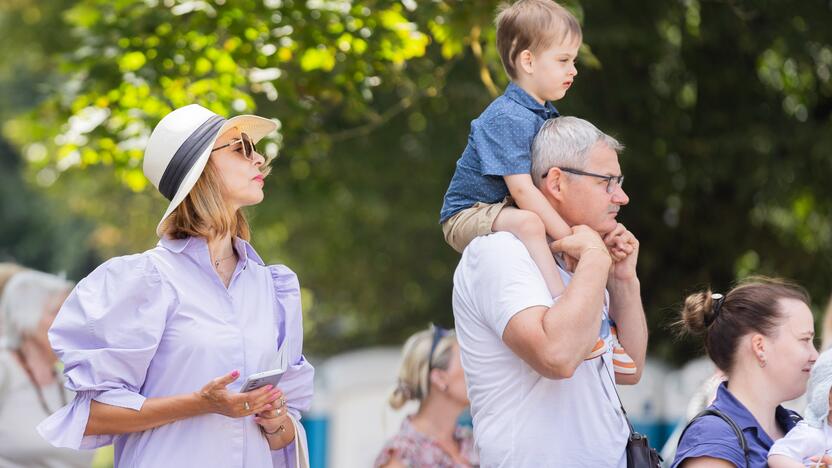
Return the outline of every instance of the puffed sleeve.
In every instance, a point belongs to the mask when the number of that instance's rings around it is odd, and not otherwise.
[[[272,276],[276,300],[275,309],[278,324],[281,329],[279,347],[288,353],[290,365],[280,381],[279,387],[286,397],[289,412],[299,421],[301,417],[301,412],[309,409],[312,400],[314,369],[306,360],[302,353],[303,337],[302,314],[299,283],[295,273],[283,265],[273,265],[268,267]],[[283,449],[272,453],[275,466],[294,467],[296,442]],[[299,430],[295,438],[302,441],[303,450],[307,451],[306,435],[302,426],[298,424]]]
[[[90,449],[111,444],[114,438],[110,435],[84,436],[92,400],[110,405],[139,410],[146,399],[140,394],[149,364],[155,354],[165,327],[168,312],[175,307],[176,298],[172,288],[163,280],[147,255],[140,254],[111,259],[96,269],[76,286],[61,308],[49,332],[49,340],[55,352],[64,365],[66,387],[76,393],[74,400],[43,421],[37,428],[42,437],[55,446],[77,449]]]

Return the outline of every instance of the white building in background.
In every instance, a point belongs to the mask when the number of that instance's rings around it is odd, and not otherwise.
[[[315,459],[311,460],[313,468],[367,468],[371,466],[385,441],[397,432],[404,417],[416,410],[417,404],[412,401],[396,412],[386,402],[395,385],[401,357],[401,349],[397,347],[363,349],[335,356],[316,364],[315,398],[308,416],[313,420],[324,419],[327,432],[325,453],[326,465]],[[314,449],[310,440],[310,449]]]

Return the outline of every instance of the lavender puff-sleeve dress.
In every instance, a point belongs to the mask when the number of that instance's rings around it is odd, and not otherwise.
[[[311,403],[314,368],[302,356],[302,323],[299,284],[296,275],[283,265],[266,266],[249,243],[238,238],[233,241],[239,259],[227,290],[213,270],[206,241],[200,237],[178,240],[162,239],[156,248],[140,254],[114,258],[99,267],[77,285],[61,309],[49,333],[50,342],[64,364],[67,387],[76,393],[74,400],[38,425],[38,432],[55,446],[87,450],[114,443],[116,467],[293,467],[297,443],[273,452],[252,417],[230,418],[217,414],[206,414],[173,422],[150,430],[118,435],[84,436],[91,400],[139,411],[146,398],[188,394],[199,390],[210,380],[238,369],[242,376],[227,388],[238,392],[246,375],[276,368],[279,350],[288,352],[290,365],[279,385],[286,397],[289,412],[298,419]],[[301,425],[297,437],[306,440]]]

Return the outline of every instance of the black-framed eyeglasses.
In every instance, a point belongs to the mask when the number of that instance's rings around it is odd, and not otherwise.
[[[612,175],[605,175],[583,171],[581,170],[563,167],[557,167],[562,171],[577,175],[588,176],[606,180],[607,181],[606,192],[611,195],[615,191],[616,187],[623,187],[624,175],[620,175],[616,176]],[[548,172],[542,175],[543,178],[547,177]]]
[[[238,145],[238,144],[242,145],[242,151],[243,157],[247,160],[252,161],[254,158],[253,154],[257,151],[254,143],[250,136],[245,133],[241,132],[240,134],[240,138],[232,140],[226,144],[216,147],[211,150],[211,153],[231,146]]]
[[[432,362],[434,353],[440,341],[448,334],[449,330],[441,327],[431,323],[432,337],[432,341],[430,351],[428,355],[428,383],[430,380],[430,374],[434,367]],[[428,384],[428,389],[430,386]]]

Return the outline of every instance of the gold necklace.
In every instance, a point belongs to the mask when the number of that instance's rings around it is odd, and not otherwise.
[[[215,269],[219,270],[219,267],[220,263],[231,258],[235,256],[235,253],[232,249],[232,254],[224,258],[215,260],[214,263]]]

